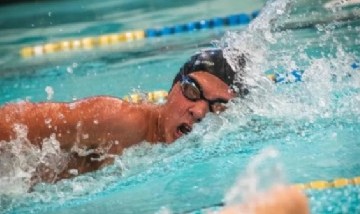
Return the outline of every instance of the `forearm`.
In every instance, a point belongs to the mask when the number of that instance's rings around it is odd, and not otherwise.
[[[307,199],[305,195],[297,189],[293,187],[275,187],[267,193],[260,195],[244,204],[239,204],[226,207],[219,213],[224,214],[240,214],[244,213],[263,214],[309,214],[309,207]]]

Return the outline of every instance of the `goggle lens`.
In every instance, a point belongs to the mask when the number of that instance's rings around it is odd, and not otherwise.
[[[181,83],[181,87],[183,95],[188,99],[192,101],[197,101],[202,99],[203,100],[207,101],[209,105],[209,109],[211,112],[218,113],[225,111],[227,107],[226,106],[226,101],[214,101],[208,100],[204,97],[200,88],[196,85],[195,81],[189,78],[190,77],[184,77]]]
[[[201,94],[200,89],[193,84],[186,82],[181,85],[182,87],[182,91],[184,96],[188,99],[192,101],[196,101],[201,99]]]

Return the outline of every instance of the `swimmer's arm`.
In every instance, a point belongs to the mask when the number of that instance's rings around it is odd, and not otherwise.
[[[109,97],[94,97],[71,103],[52,103],[48,102],[40,103],[35,103],[25,102],[6,105],[0,108],[0,118],[4,118],[0,120],[0,140],[8,141],[15,138],[20,133],[16,133],[15,127],[20,127],[20,132],[24,132],[27,128],[27,139],[33,144],[40,145],[45,138],[55,137],[60,143],[61,148],[69,150],[76,144],[81,147],[86,148],[97,148],[100,146],[111,147],[109,152],[113,153],[117,153],[121,152],[123,148],[128,147],[132,142],[136,142],[140,136],[131,136],[137,134],[128,131],[132,128],[131,119],[131,115],[128,114],[128,106],[120,99]]]
[[[294,187],[277,187],[264,194],[256,196],[258,198],[249,199],[247,203],[228,206],[219,212],[222,214],[240,214],[244,213],[265,214],[310,214],[307,198],[304,194]]]

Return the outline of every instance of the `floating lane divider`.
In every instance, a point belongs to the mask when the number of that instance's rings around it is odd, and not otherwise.
[[[123,97],[124,100],[129,102],[136,103],[147,102],[154,103],[158,104],[163,103],[167,100],[168,92],[163,90],[158,90],[160,91],[156,91],[145,93],[136,93]],[[265,75],[269,78],[269,79],[275,83],[280,84],[288,83],[301,82],[302,80],[302,75],[304,74],[304,70],[293,70],[289,72],[277,73],[273,73]],[[357,70],[355,69],[360,69],[360,61],[356,61],[350,65],[352,69]]]
[[[89,37],[70,40],[66,40],[33,46],[23,47],[20,51],[20,55],[24,58],[26,58],[59,52],[79,50],[88,50],[97,47],[113,45],[118,43],[127,42],[145,39],[145,38],[162,37],[182,33],[191,32],[199,30],[203,30],[228,26],[244,25],[247,24],[259,14],[259,11],[255,11],[250,14],[241,13],[224,17],[217,17],[209,19],[197,21],[193,21],[186,24],[180,24],[158,28],[151,28],[143,30],[138,30],[121,33],[107,34],[94,37]]]
[[[158,90],[160,91],[156,91],[145,93],[135,93],[128,96],[123,97],[123,100],[134,103],[148,102],[158,104],[164,103],[166,101],[168,94],[168,92],[163,90]]]
[[[351,185],[354,186],[359,186],[360,184],[360,176],[356,177],[350,178],[340,178],[334,179],[330,181],[320,181],[322,180],[316,181],[312,181],[308,183],[304,183],[292,185],[292,186],[301,190],[323,190],[331,188],[340,188]],[[187,213],[192,213],[199,210],[205,210],[212,209],[217,207],[221,207],[225,206],[225,202],[218,202],[220,203],[213,204],[209,206],[203,207],[199,209],[196,209],[185,212]]]
[[[296,184],[294,185],[293,186],[298,188],[302,190],[313,189],[319,190],[323,189],[334,188],[339,188],[350,185],[360,185],[360,176],[352,178],[338,178],[330,181],[322,180],[314,181],[307,183]]]
[[[71,40],[67,40],[34,46],[25,47],[20,50],[20,55],[24,58],[26,58],[59,52],[69,51],[84,50],[89,50],[95,48],[95,47],[106,46],[123,42],[127,42],[136,40],[140,40],[145,38],[145,32],[141,30],[137,30],[139,31],[134,31],[122,33],[102,35],[98,37],[90,37],[82,38]]]
[[[150,92],[144,93],[140,92],[138,93],[134,93],[127,96],[123,97],[123,100],[134,103],[138,103],[147,102],[159,104],[163,103],[167,100],[168,92],[163,90],[159,90],[157,91]],[[288,83],[291,81],[296,82],[301,81],[301,76],[303,73],[303,71],[299,71],[295,70],[291,72],[289,72],[291,73],[286,75],[272,74],[268,74],[267,77],[275,83]],[[293,76],[293,73],[297,74],[295,75],[297,76]],[[300,76],[297,75],[300,74]]]

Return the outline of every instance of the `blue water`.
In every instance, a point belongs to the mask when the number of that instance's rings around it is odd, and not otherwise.
[[[145,40],[82,52],[53,54],[49,56],[21,59],[17,52],[24,45],[133,29],[158,26],[226,15],[237,12],[250,12],[263,6],[263,2],[245,2],[199,1],[195,4],[188,1],[181,3],[131,1],[127,2],[105,1],[101,4],[95,2],[67,1],[63,3],[53,2],[4,6],[0,8],[1,17],[0,70],[0,103],[12,102],[20,100],[47,101],[48,95],[44,88],[51,87],[54,92],[51,101],[69,101],[89,96],[102,94],[122,97],[137,90],[142,91],[167,90],[175,73],[184,61],[197,50],[212,46],[213,40],[218,40],[221,46],[244,48],[251,56],[249,65],[254,87],[249,97],[234,102],[227,112],[220,116],[209,114],[203,122],[195,127],[194,132],[170,145],[159,144],[151,146],[145,143],[127,150],[117,159],[116,163],[97,172],[87,174],[53,184],[38,184],[31,193],[21,189],[11,193],[0,192],[0,213],[154,213],[164,207],[175,213],[199,211],[205,208],[215,208],[224,201],[224,197],[237,180],[249,177],[248,172],[257,157],[263,157],[269,149],[277,151],[279,156],[266,159],[256,166],[256,180],[251,180],[249,185],[256,185],[258,191],[278,183],[304,183],[316,180],[330,180],[341,177],[350,178],[360,175],[360,122],[360,81],[359,70],[350,66],[360,58],[359,18],[348,15],[357,12],[360,5],[350,6],[330,12],[321,7],[325,1],[296,1],[288,6],[284,15],[273,15],[274,6],[268,6],[261,12],[271,14],[263,17],[263,21],[250,26],[250,31],[246,26],[197,32],[164,38]],[[358,186],[347,186],[343,188],[305,191],[310,201],[312,213],[360,213],[360,191]],[[285,72],[292,69],[305,70],[303,82],[273,85],[257,74],[265,72]],[[270,30],[262,29],[270,17],[276,17]],[[17,23],[12,21],[16,10],[24,10]],[[17,183],[8,186],[14,189],[22,184],[20,178]],[[348,16],[346,20],[335,20],[340,16]],[[21,176],[15,173],[11,179],[15,180]],[[226,30],[238,33],[224,35]],[[249,191],[245,188],[240,194],[246,195]],[[79,15],[69,16],[74,9]]]

